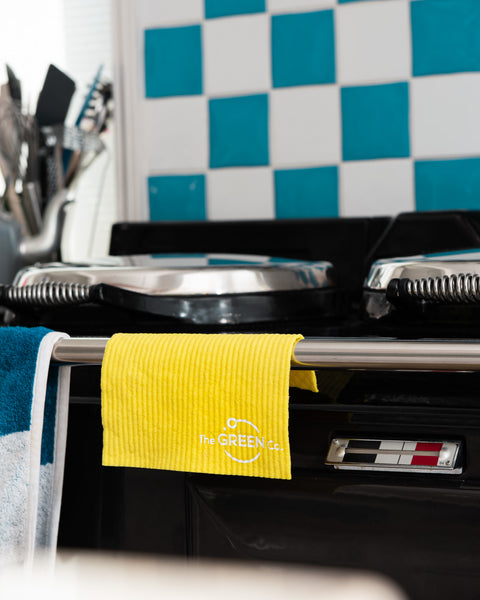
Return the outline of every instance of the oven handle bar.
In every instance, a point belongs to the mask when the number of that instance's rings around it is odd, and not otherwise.
[[[440,371],[480,371],[480,341],[450,341],[446,340],[428,341],[405,341],[377,338],[362,339],[356,338],[307,338],[298,342],[295,348],[293,368],[332,368],[360,370]],[[52,358],[54,362],[76,365],[87,364],[92,365],[101,364],[108,338],[67,338],[57,342],[53,350]]]

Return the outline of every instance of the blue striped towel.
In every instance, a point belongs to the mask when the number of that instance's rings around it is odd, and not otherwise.
[[[69,367],[49,366],[54,343],[68,335],[43,328],[0,327],[0,565],[19,563],[30,567],[38,553],[54,559],[55,554],[59,521],[66,439],[70,371]]]

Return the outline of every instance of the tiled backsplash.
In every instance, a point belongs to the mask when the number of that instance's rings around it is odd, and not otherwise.
[[[402,211],[454,208],[480,208],[480,0],[236,0],[142,0],[136,4],[138,36],[142,38],[143,117],[146,124],[143,145],[150,218],[156,220],[281,218],[396,214]]]

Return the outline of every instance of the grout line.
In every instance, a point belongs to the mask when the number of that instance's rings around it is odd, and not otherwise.
[[[167,29],[174,29],[201,25],[203,18],[198,19],[178,20],[167,21],[156,25],[148,24],[150,25],[145,25],[140,24],[143,32],[150,30]]]
[[[274,139],[272,123],[272,110],[273,98],[272,94],[273,88],[273,63],[272,40],[272,18],[271,14],[267,12],[267,44],[269,61],[269,89],[267,95],[267,101],[268,111],[267,116],[268,138],[268,154],[269,166],[272,167],[272,157],[274,145]]]
[[[408,83],[408,104],[409,118],[408,122],[409,130],[409,151],[411,162],[411,179],[413,207],[413,211],[417,211],[416,185],[415,172],[414,146],[416,146],[415,133],[415,123],[412,98],[413,92],[413,40],[412,19],[411,2],[408,0],[407,5],[407,9],[408,13],[407,18],[408,25],[407,32],[408,30],[409,41],[408,45],[410,54],[409,58],[410,68]]]
[[[431,156],[433,155],[411,157],[417,162],[439,162],[443,161],[464,160],[469,160],[467,159],[476,160],[480,160],[480,152],[475,154],[457,154],[441,155]]]
[[[202,172],[204,179],[204,200],[205,220],[209,222],[211,209],[210,193],[211,187],[208,175],[208,170],[210,166],[210,150],[211,146],[210,125],[210,106],[209,97],[206,90],[206,64],[205,41],[206,32],[205,27],[207,21],[205,11],[205,2],[202,2],[203,12],[203,17],[200,24],[201,30],[202,71],[202,95],[205,101],[206,137],[205,141],[206,145],[205,151],[206,157],[206,165]]]
[[[339,82],[339,62],[338,58],[339,54],[338,49],[338,30],[337,13],[338,5],[333,9],[334,29],[334,46],[335,68],[335,79],[337,91],[338,124],[338,133],[339,153],[337,165],[337,212],[339,217],[342,216],[344,204],[342,178],[343,152],[343,127],[342,116],[341,93],[342,87]]]

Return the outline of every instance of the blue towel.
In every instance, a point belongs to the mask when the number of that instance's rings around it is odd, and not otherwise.
[[[30,567],[38,553],[53,558],[55,554],[59,520],[67,425],[70,367],[49,366],[54,343],[68,335],[43,328],[0,327],[0,565],[19,563]]]

